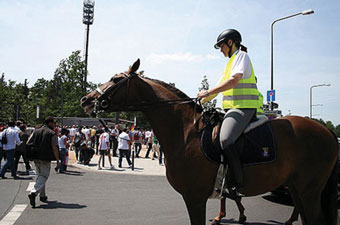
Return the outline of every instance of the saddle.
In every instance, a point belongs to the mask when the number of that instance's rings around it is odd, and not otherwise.
[[[210,108],[203,112],[202,120],[205,125],[201,138],[201,148],[205,156],[210,160],[220,165],[216,178],[213,192],[210,198],[221,198],[222,196],[227,197],[235,200],[237,197],[230,188],[230,184],[232,184],[232,176],[227,166],[226,153],[222,151],[219,139],[220,128],[225,114],[225,112],[214,108]],[[254,118],[234,144],[228,151],[234,151],[239,158],[242,165],[258,164],[271,162],[276,159],[276,154],[273,136],[269,120],[264,116],[260,116]],[[224,191],[228,188],[228,192]]]
[[[236,149],[238,155],[239,155],[241,163],[244,165],[266,163],[274,161],[276,159],[276,155],[274,139],[270,123],[265,116],[259,116],[251,121],[250,123],[234,144],[233,149]],[[224,117],[225,112],[217,109],[210,109],[207,111],[203,112],[203,122],[205,125],[202,132],[201,141],[201,148],[205,156],[210,160],[216,163],[220,164],[225,162],[222,150],[220,146],[219,137],[220,127]]]

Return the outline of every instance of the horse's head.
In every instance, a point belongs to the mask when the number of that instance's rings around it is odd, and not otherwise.
[[[127,100],[129,93],[130,86],[130,82],[133,78],[138,77],[137,71],[140,65],[140,61],[138,58],[137,61],[131,66],[127,72],[117,74],[113,76],[110,80],[99,87],[95,90],[85,96],[81,98],[80,103],[83,108],[84,108],[85,112],[89,114],[94,115],[99,111],[107,110],[110,106],[110,111],[121,111],[122,105]]]

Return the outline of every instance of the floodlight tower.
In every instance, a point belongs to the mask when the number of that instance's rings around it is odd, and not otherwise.
[[[85,68],[84,81],[84,85],[83,87],[86,92],[87,77],[88,71],[87,72],[88,58],[88,49],[89,35],[90,25],[92,25],[94,20],[94,9],[95,1],[93,0],[84,0],[83,5],[83,24],[87,25],[86,26],[86,38],[85,57]]]

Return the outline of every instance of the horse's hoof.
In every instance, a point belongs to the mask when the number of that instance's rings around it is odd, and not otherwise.
[[[215,218],[211,224],[212,225],[220,225],[220,220],[217,220]]]
[[[240,216],[239,219],[239,223],[243,224],[244,223],[246,222],[247,218],[246,216]]]

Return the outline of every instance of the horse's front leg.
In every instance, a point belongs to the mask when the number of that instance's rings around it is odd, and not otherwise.
[[[220,201],[220,211],[218,216],[216,216],[211,224],[214,225],[219,225],[221,221],[222,218],[226,216],[226,199],[224,196]]]
[[[202,197],[196,198],[193,196],[185,197],[183,196],[189,215],[190,219],[191,225],[205,225],[206,215],[206,207],[207,197],[206,199],[200,198]]]

